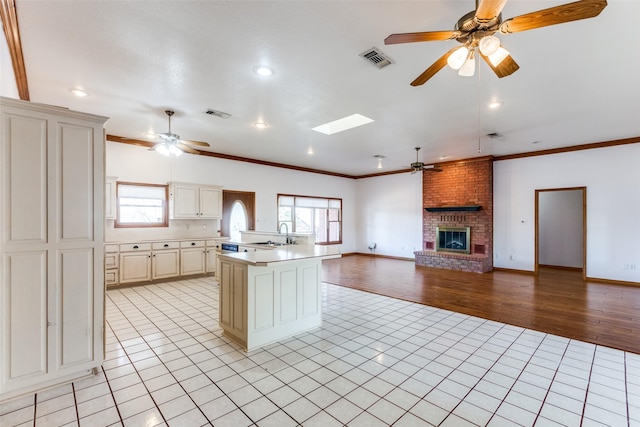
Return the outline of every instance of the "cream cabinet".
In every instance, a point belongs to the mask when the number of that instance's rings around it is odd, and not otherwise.
[[[248,266],[224,260],[220,262],[220,270],[219,323],[227,335],[247,348],[247,287],[247,280]]]
[[[119,266],[119,250],[118,245],[107,244],[105,247],[104,265],[105,271],[105,284],[107,288],[117,286],[119,278],[118,270]]]
[[[211,274],[215,275],[216,273],[218,261],[218,254],[221,253],[221,242],[218,240],[207,240],[206,243],[206,256],[205,263],[206,265],[205,270],[207,274]]]
[[[138,244],[128,244],[120,245],[119,272],[119,284],[148,281],[151,280],[151,243],[140,243]]]
[[[107,118],[3,97],[0,101],[0,220],[0,257],[1,261],[0,296],[0,401],[22,394],[30,393],[87,375],[100,366],[103,360],[104,306],[104,124]]]
[[[181,244],[180,257],[181,261],[180,266],[180,275],[205,274],[205,241],[183,241]]]
[[[152,280],[175,277],[180,274],[179,268],[180,262],[180,246],[179,242],[157,242],[152,244],[152,272],[151,276]]]
[[[171,187],[170,202],[172,206],[171,210],[172,218],[181,219],[218,219],[222,217],[222,188],[218,186],[206,186],[184,183],[172,183]]]

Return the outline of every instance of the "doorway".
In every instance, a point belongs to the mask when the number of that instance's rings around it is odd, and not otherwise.
[[[580,271],[584,280],[586,276],[586,187],[535,190],[535,274],[542,267]]]
[[[243,231],[247,230],[251,231],[255,230],[255,193],[229,190],[223,190],[222,207],[221,235],[225,237],[234,237],[239,240],[239,230]],[[242,224],[243,220],[246,223]]]

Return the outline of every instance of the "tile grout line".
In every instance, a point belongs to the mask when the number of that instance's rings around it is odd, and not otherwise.
[[[110,384],[103,366],[101,366],[102,371],[105,377],[105,380],[109,389],[111,397],[112,398],[121,423],[124,425],[123,419],[121,415],[120,410],[113,394],[113,391]]]
[[[74,383],[72,382],[71,384],[75,410],[76,415],[76,419],[78,423],[79,426],[80,424],[80,419],[79,415],[78,404],[76,396],[75,387]],[[114,402],[115,404],[115,399]]]
[[[593,371],[593,367],[595,362],[597,351],[597,345],[594,344],[593,357],[592,355],[589,371],[589,375],[587,381],[587,386],[586,386],[584,399],[580,425],[583,425],[585,419],[585,415],[589,393],[589,389],[591,382],[591,378]],[[626,383],[626,377],[625,380]]]
[[[36,427],[37,411],[37,393],[34,393],[34,401],[33,420],[33,427]]]

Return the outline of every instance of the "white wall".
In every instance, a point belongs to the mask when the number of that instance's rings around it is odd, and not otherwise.
[[[356,211],[355,194],[356,180],[258,165],[249,163],[186,154],[179,157],[166,157],[142,147],[112,142],[106,142],[106,176],[116,176],[119,181],[165,184],[172,181],[217,185],[221,185],[224,189],[255,192],[256,198],[256,231],[277,231],[277,193],[343,198],[343,243],[341,247],[342,252],[354,252],[356,237],[355,225]],[[218,229],[218,221],[186,220],[172,220],[168,229],[112,229],[112,221],[107,224],[106,241],[124,241],[132,239],[187,238],[202,236],[213,236]]]
[[[370,242],[377,243],[376,254],[409,258],[414,258],[413,252],[422,249],[422,197],[422,174],[403,173],[357,180],[357,193],[356,200],[357,208],[356,237],[356,251],[362,253],[371,253],[368,248]]]
[[[19,99],[19,95],[14,71],[12,61],[4,31],[2,31],[0,38],[0,95],[2,96]]]
[[[499,267],[534,271],[534,234],[535,190],[587,186],[587,277],[624,281],[640,282],[640,143],[620,146],[494,162],[494,266]]]
[[[582,268],[583,242],[583,190],[563,190],[561,191],[545,191],[538,194],[539,225],[538,232],[539,238],[538,242],[539,248],[539,264],[557,266]]]

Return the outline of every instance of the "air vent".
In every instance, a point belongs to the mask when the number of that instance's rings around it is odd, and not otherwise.
[[[216,110],[210,109],[209,108],[206,112],[206,114],[218,117],[225,119],[231,117],[231,114]]]
[[[379,69],[384,67],[393,63],[391,59],[377,49],[374,47],[360,54],[360,56],[370,62]]]
[[[489,133],[485,135],[491,139],[496,139],[503,138],[503,135],[497,132],[491,132],[493,133]]]

